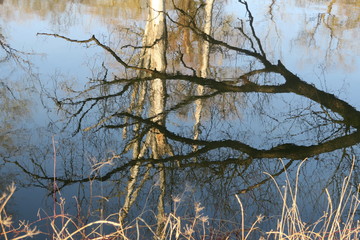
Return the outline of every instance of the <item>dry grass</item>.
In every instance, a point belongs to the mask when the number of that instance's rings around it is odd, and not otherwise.
[[[328,207],[323,216],[310,225],[303,222],[297,205],[298,195],[299,167],[293,187],[287,174],[285,187],[280,187],[278,183],[273,179],[283,203],[281,216],[278,217],[276,229],[259,235],[257,225],[264,219],[260,215],[254,223],[248,225],[245,216],[245,212],[240,197],[236,196],[242,214],[241,218],[240,227],[232,231],[215,234],[209,225],[209,219],[203,213],[203,208],[198,202],[194,206],[194,215],[191,219],[176,214],[176,206],[174,212],[168,214],[162,223],[162,231],[157,231],[157,224],[150,225],[140,216],[129,223],[124,224],[119,221],[121,212],[110,216],[104,220],[94,221],[85,225],[78,225],[76,219],[63,213],[50,217],[50,225],[52,232],[47,234],[54,240],[93,239],[103,240],[108,239],[163,239],[170,240],[174,239],[199,240],[251,239],[255,239],[308,240],[356,240],[360,238],[360,224],[355,220],[360,201],[358,195],[358,191],[352,192],[349,186],[350,179],[353,171],[344,179],[339,201],[335,205],[327,190]],[[21,222],[18,227],[14,229],[12,219],[5,213],[5,206],[14,192],[15,188],[12,184],[0,199],[0,211],[1,239],[22,239],[34,236],[40,232]],[[174,198],[174,205],[180,204],[180,199]]]
[[[301,163],[296,174],[296,180],[293,189],[288,176],[286,172],[286,176],[287,182],[285,186],[285,190],[281,191],[279,186],[275,180],[274,181],[282,199],[283,205],[281,217],[278,221],[276,230],[266,233],[276,239],[305,240],[313,239],[311,240],[356,240],[360,238],[360,225],[359,221],[355,221],[360,202],[359,197],[359,186],[355,193],[352,192],[349,185],[355,162],[354,158],[352,167],[348,176],[343,181],[339,200],[337,204],[334,204],[330,195],[327,189],[325,191],[327,195],[328,205],[327,209],[322,216],[312,224],[308,224],[303,221],[297,205],[298,189],[299,174]]]
[[[0,198],[0,216],[1,234],[0,232],[1,239],[5,239],[6,240],[10,239],[14,240],[23,239],[30,237],[32,237],[40,233],[40,232],[36,230],[36,226],[35,228],[30,228],[28,224],[26,222],[22,221],[19,223],[17,227],[14,227],[12,219],[12,217],[7,214],[5,210],[5,207],[8,202],[13,194],[14,194],[16,187],[15,189],[14,183],[7,188],[6,192],[2,193],[1,197]]]

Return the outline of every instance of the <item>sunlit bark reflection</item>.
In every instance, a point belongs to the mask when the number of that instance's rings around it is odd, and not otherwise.
[[[210,48],[210,43],[203,39],[201,42],[201,54],[200,67],[198,71],[200,77],[204,78],[208,77],[209,58]],[[212,27],[212,12],[214,0],[207,0],[206,3],[204,11],[205,11],[205,15],[204,26],[203,30],[205,34],[210,35]],[[200,132],[201,115],[203,107],[203,100],[199,99],[195,101],[196,108],[195,112],[194,139],[196,140],[199,138]],[[198,85],[196,90],[198,95],[200,96],[204,94],[204,85]],[[196,146],[194,146],[194,150],[198,150]]]
[[[142,52],[140,67],[163,73],[166,71],[166,55],[167,37],[165,15],[165,1],[159,0],[153,0],[149,2],[149,13],[144,35],[143,44],[145,47]],[[142,104],[146,93],[148,93],[150,102],[149,117],[156,123],[162,126],[166,125],[164,112],[166,104],[166,87],[165,80],[160,78],[155,78],[148,84],[140,84],[140,96],[139,103]],[[171,151],[168,145],[164,134],[154,128],[150,130],[147,134],[145,142],[141,145],[141,139],[136,139],[133,148],[133,156],[134,160],[144,157],[146,149],[150,149],[153,159],[159,159],[166,154],[171,155]],[[131,177],[127,187],[127,192],[123,209],[123,213],[127,213],[137,197],[142,186],[138,186],[135,190],[135,185],[138,180],[139,171],[141,166],[136,163],[130,170]],[[160,192],[158,202],[157,213],[158,224],[157,232],[160,236],[165,218],[164,203],[166,181],[165,178],[165,170],[163,164],[159,163],[159,184]],[[142,110],[142,105],[133,107]],[[148,175],[143,177],[143,181],[147,180]],[[138,124],[135,131],[140,130]],[[141,71],[139,75],[146,76]],[[124,218],[125,214],[121,217]]]

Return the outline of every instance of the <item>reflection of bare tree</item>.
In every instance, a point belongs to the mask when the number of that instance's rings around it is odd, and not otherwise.
[[[14,95],[13,90],[4,82],[0,82],[0,107],[2,110],[2,114],[0,120],[0,143],[1,141],[0,147],[5,148],[8,153],[12,152],[16,147],[13,142],[12,139],[13,132],[15,131],[15,124],[20,121],[21,117],[24,117],[27,113],[27,101],[24,99],[20,99]]]
[[[4,36],[1,33],[1,26],[0,29],[0,55],[1,53],[0,63],[1,63],[12,60],[14,61],[21,66],[26,65],[27,68],[30,64],[29,61],[24,58],[24,56],[29,54],[30,53],[26,53],[13,48],[6,40]]]
[[[0,110],[1,108],[0,122],[0,192],[4,191],[6,186],[10,185],[12,181],[15,181],[17,177],[15,173],[7,169],[6,161],[10,158],[18,155],[19,141],[18,140],[25,136],[24,131],[17,125],[29,114],[29,100],[23,96],[21,87],[12,80],[12,71],[7,72],[3,70],[0,77]],[[22,68],[21,69],[29,70],[30,63],[25,58],[28,53],[20,51],[12,47],[2,33],[2,29],[0,25],[0,68],[4,65],[10,65],[14,64],[14,69]]]
[[[174,11],[181,17],[177,17],[165,11],[164,1],[154,0],[149,2],[149,15],[143,38],[143,46],[138,48],[140,57],[138,64],[131,65],[125,58],[93,36],[84,40],[75,40],[54,34],[42,34],[63,38],[69,41],[86,44],[94,43],[111,55],[125,70],[124,75],[115,77],[109,81],[100,81],[76,96],[56,100],[60,108],[70,113],[70,117],[78,121],[77,131],[81,131],[84,124],[92,126],[85,129],[123,129],[124,141],[124,148],[118,151],[122,158],[115,167],[102,172],[95,180],[106,181],[115,178],[117,173],[129,171],[130,178],[127,183],[122,218],[123,220],[139,196],[140,192],[146,181],[150,180],[152,167],[155,166],[159,177],[158,185],[160,189],[157,208],[158,230],[161,233],[161,220],[164,216],[164,201],[167,176],[165,169],[203,168],[210,169],[211,174],[225,175],[227,167],[235,165],[240,169],[228,178],[234,178],[235,174],[244,178],[258,170],[249,170],[255,159],[261,163],[261,159],[282,158],[291,159],[284,167],[288,167],[297,160],[353,146],[359,142],[360,112],[346,102],[331,94],[321,90],[301,79],[280,61],[270,59],[254,26],[254,19],[245,0],[240,2],[247,11],[247,25],[243,24],[236,28],[243,42],[241,46],[232,43],[236,41],[226,41],[211,34],[212,7],[213,1],[208,1],[198,9],[204,8],[205,18],[204,25],[199,24],[188,12],[175,6]],[[237,128],[230,126],[224,135],[213,134],[213,129],[220,130],[210,124],[201,123],[201,118],[205,99],[215,105],[221,104],[216,100],[227,94],[246,96],[254,94],[279,95],[286,93],[309,100],[312,104],[299,112],[309,112],[335,127],[317,142],[310,142],[306,145],[301,145],[295,141],[289,143],[277,142],[272,146],[255,146],[242,137]],[[201,40],[201,63],[196,74],[184,74],[182,66],[170,72],[167,68],[167,56],[171,55],[167,50],[167,30],[180,26]],[[230,80],[208,73],[209,64],[210,46],[214,46],[213,51],[233,52],[249,60],[249,66],[244,66],[240,74],[233,74]],[[96,113],[99,103],[115,98],[119,106],[112,109],[91,125],[86,120],[91,121],[90,113]],[[174,113],[190,106],[195,105],[195,120],[188,131],[182,121],[176,118]],[[196,92],[189,91],[189,95],[177,98],[166,99],[172,93],[167,86],[174,86],[178,83],[195,86]],[[69,178],[60,177],[56,179],[65,186],[72,183],[89,181],[87,177]],[[266,183],[271,178],[266,178],[250,184],[237,192],[246,193]],[[322,126],[318,121],[308,118],[314,129],[320,131]],[[280,175],[285,169],[281,168],[270,173],[274,177]],[[200,134],[199,127],[200,123],[206,128],[207,134]],[[96,91],[105,86],[110,90],[100,94]],[[263,83],[262,79],[269,76],[276,80]],[[37,178],[50,179],[49,176],[42,175]],[[187,70],[192,69],[182,62]],[[215,113],[210,120],[216,119]]]
[[[2,112],[0,120],[0,147],[5,148],[10,153],[15,148],[16,148],[13,144],[11,137],[12,133],[15,129],[15,124],[21,121],[21,118],[25,116],[28,112],[28,101],[22,97],[19,93],[21,92],[15,84],[9,80],[11,73],[3,73],[7,75],[5,79],[0,79],[0,108]],[[8,63],[13,61],[16,65],[16,67],[28,67],[30,63],[23,57],[29,53],[25,53],[11,47],[4,37],[1,33],[1,26],[0,29],[0,63]]]
[[[339,99],[335,96],[318,89],[302,80],[286,68],[279,60],[277,64],[271,63],[268,59],[253,26],[253,18],[247,6],[246,2],[242,2],[248,10],[250,27],[250,33],[242,32],[244,36],[251,45],[251,49],[241,48],[231,45],[223,41],[214,38],[197,27],[195,23],[191,22],[187,27],[208,42],[253,58],[263,65],[263,67],[246,73],[239,76],[237,81],[229,82],[224,82],[218,81],[212,78],[205,78],[200,76],[184,75],[180,73],[174,74],[169,74],[154,67],[144,65],[137,67],[126,64],[124,60],[108,47],[98,41],[94,36],[87,40],[75,42],[94,42],[114,56],[116,60],[126,68],[133,69],[146,73],[143,77],[127,78],[116,78],[115,80],[106,82],[107,85],[113,85],[124,84],[123,89],[118,93],[105,96],[92,97],[77,101],[70,101],[66,100],[61,102],[62,106],[68,104],[81,106],[76,114],[82,114],[80,120],[87,114],[91,107],[85,111],[85,105],[92,102],[97,102],[109,98],[118,97],[125,93],[132,86],[137,86],[141,84],[146,84],[152,81],[153,87],[160,87],[160,91],[163,91],[162,85],[165,79],[172,81],[176,80],[187,81],[210,89],[210,93],[203,96],[190,96],[177,104],[173,104],[170,108],[160,111],[165,105],[164,102],[159,102],[159,105],[153,105],[152,109],[158,109],[151,114],[149,119],[138,116],[136,113],[117,112],[112,114],[111,117],[130,118],[140,123],[145,124],[155,128],[163,134],[172,139],[187,144],[196,145],[205,147],[197,151],[205,152],[218,147],[229,147],[244,152],[253,157],[259,158],[266,157],[286,157],[296,159],[301,159],[307,156],[315,155],[324,152],[332,151],[339,148],[351,146],[357,143],[358,132],[354,130],[359,128],[360,122],[360,115],[358,111],[347,103]],[[233,93],[253,93],[253,92],[273,94],[280,93],[293,93],[312,100],[322,106],[329,111],[338,114],[341,118],[336,120],[338,124],[342,124],[353,129],[351,134],[339,137],[338,139],[331,139],[320,144],[308,146],[299,146],[295,144],[281,144],[272,148],[267,150],[257,149],[239,141],[231,140],[211,141],[192,139],[181,136],[166,129],[163,125],[161,115],[176,110],[194,102],[199,99],[213,98],[215,96],[223,94],[228,92]],[[249,80],[253,77],[262,74],[274,74],[282,77],[286,82],[272,85],[270,84],[263,85]],[[107,127],[120,127],[133,124],[127,123],[118,125],[106,124],[104,119],[103,125]],[[179,23],[170,18],[171,22]],[[191,155],[197,154],[197,152],[188,154]],[[138,101],[143,101],[141,96]],[[139,98],[140,94],[134,94]]]

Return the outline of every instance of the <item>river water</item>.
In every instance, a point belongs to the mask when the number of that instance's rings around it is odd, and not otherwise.
[[[0,77],[1,89],[0,167],[2,192],[13,181],[18,188],[7,207],[16,220],[27,220],[50,234],[47,217],[66,212],[82,223],[104,218],[123,209],[121,215],[128,224],[139,215],[151,224],[172,212],[189,219],[195,216],[197,203],[205,207],[200,214],[208,216],[210,226],[225,233],[239,228],[241,220],[241,211],[236,195],[242,200],[249,225],[260,214],[266,216],[260,227],[265,231],[274,227],[283,203],[279,189],[284,192],[289,183],[294,189],[298,178],[299,195],[297,204],[304,220],[310,222],[319,218],[327,205],[326,188],[336,203],[344,178],[353,170],[349,189],[354,192],[359,183],[358,173],[360,113],[360,51],[358,44],[360,21],[360,2],[353,0],[329,1],[308,0],[274,1],[265,0],[248,2],[218,0],[213,3],[211,11],[200,1],[166,1],[164,12],[153,8],[158,1],[78,1],[2,0],[0,4],[0,34],[1,48]],[[39,238],[51,238],[46,233]]]

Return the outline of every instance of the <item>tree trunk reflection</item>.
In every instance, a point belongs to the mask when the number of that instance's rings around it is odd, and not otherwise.
[[[143,46],[145,46],[142,51],[141,56],[140,68],[150,69],[162,73],[166,73],[166,58],[167,38],[165,14],[165,1],[161,0],[151,0],[149,3],[149,9],[148,18],[143,39]],[[166,87],[165,80],[161,78],[156,78],[147,83],[138,85],[133,91],[133,99],[131,109],[138,109],[136,113],[140,115],[144,104],[145,95],[149,93],[149,100],[150,104],[149,115],[153,122],[163,126],[165,125],[165,115],[163,114],[166,104]],[[143,144],[141,138],[135,139],[133,146],[133,157],[134,161],[144,157],[146,151],[150,151],[153,159],[160,159],[166,154],[171,155],[171,150],[167,143],[165,136],[155,128],[151,128],[147,133]],[[127,192],[123,209],[122,221],[138,196],[143,185],[139,185],[135,190],[141,165],[137,162],[130,170],[130,180],[127,187]],[[160,192],[158,202],[157,213],[158,225],[157,232],[160,237],[162,229],[165,216],[164,207],[165,185],[165,169],[162,163],[159,163],[159,184]],[[140,124],[136,124],[134,130],[136,135],[140,133]],[[147,181],[149,176],[147,173],[143,178],[142,182]],[[149,75],[139,71],[140,76],[146,77]],[[138,97],[138,101],[134,101],[136,97]],[[149,169],[145,170],[148,174]],[[136,96],[139,92],[140,96]]]
[[[207,78],[209,69],[208,70],[209,65],[210,43],[204,40],[201,40],[201,55],[200,66],[198,72],[198,76],[203,78]],[[206,35],[211,35],[212,23],[212,12],[214,0],[207,0],[205,7],[205,14],[204,18],[205,18],[204,26],[203,30]],[[195,101],[196,108],[195,112],[194,139],[196,140],[199,138],[200,132],[201,115],[203,106],[203,100],[199,99]],[[202,96],[204,93],[204,85],[197,85],[197,95]],[[194,146],[194,150],[197,150],[197,146]]]

